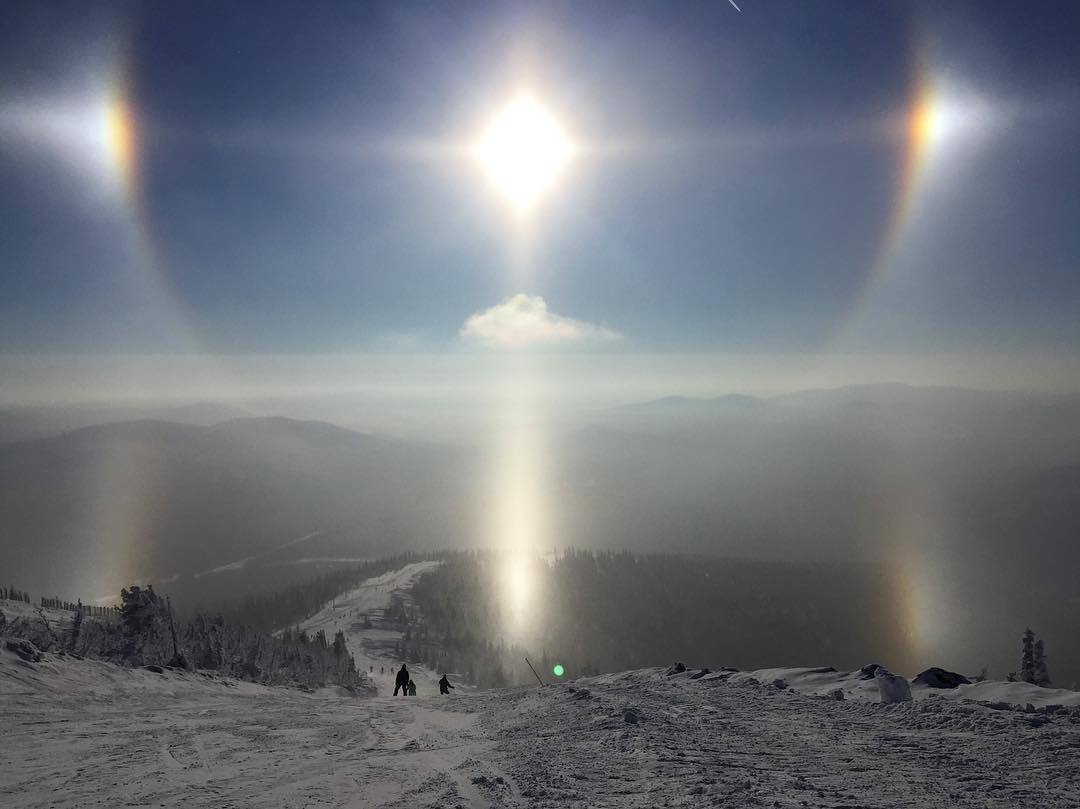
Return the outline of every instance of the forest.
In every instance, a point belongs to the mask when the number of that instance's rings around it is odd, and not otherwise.
[[[502,583],[505,560],[493,552],[462,552],[447,555],[443,566],[423,576],[411,591],[421,617],[411,629],[406,655],[483,685],[533,680],[524,660],[526,656],[549,677],[558,662],[567,677],[685,661],[689,664],[715,667],[727,665],[748,669],[797,663],[855,668],[876,659],[902,670],[917,665],[901,625],[895,618],[896,591],[883,569],[873,565],[787,563],[624,552],[597,553],[570,549],[551,561],[536,559],[531,563],[530,621],[516,630],[507,624]]]
[[[236,598],[229,598],[212,601],[190,601],[177,605],[179,613],[189,620],[200,614],[222,615],[227,621],[262,631],[273,631],[298,623],[318,611],[329,601],[365,580],[404,566],[423,557],[416,554],[406,553],[365,562],[355,563],[320,574],[302,582],[281,587],[275,590]]]
[[[80,658],[87,657],[133,667],[145,667],[161,673],[165,667],[225,676],[271,685],[286,685],[309,689],[335,684],[354,690],[367,688],[366,680],[356,668],[341,633],[329,640],[322,631],[310,636],[299,630],[287,629],[277,635],[225,620],[225,616],[198,614],[189,621],[177,621],[168,598],[158,595],[151,586],[123,588],[120,606],[103,616],[89,616],[89,611],[77,603],[74,610],[52,610],[51,616],[40,607],[33,616],[19,615],[10,620],[0,610],[0,632],[10,637],[30,640],[39,650]]]
[[[330,639],[321,630],[311,635],[293,627],[340,593],[367,579],[408,563],[413,557],[401,556],[349,566],[269,594],[179,610],[151,586],[123,588],[119,606],[86,605],[53,597],[41,597],[41,607],[33,617],[21,616],[9,621],[0,610],[0,630],[7,635],[28,639],[42,650],[109,661],[129,666],[168,667],[209,672],[261,683],[312,688],[334,684],[353,689],[366,689],[366,678],[358,672],[341,633]],[[15,600],[31,604],[29,593],[10,587],[4,589]],[[55,617],[50,620],[45,608]]]

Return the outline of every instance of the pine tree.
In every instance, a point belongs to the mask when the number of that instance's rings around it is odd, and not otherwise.
[[[1028,627],[1024,632],[1022,638],[1021,666],[1019,675],[1022,682],[1035,683],[1035,633]]]
[[[72,621],[70,652],[75,653],[83,621],[83,607],[80,599]]]
[[[333,652],[336,657],[341,658],[347,651],[345,636],[342,630],[338,630],[334,636],[333,647]]]
[[[1034,684],[1043,687],[1049,687],[1051,682],[1046,662],[1045,655],[1044,643],[1041,638],[1037,638],[1034,645],[1033,652],[1033,672],[1034,676],[1033,680]]]

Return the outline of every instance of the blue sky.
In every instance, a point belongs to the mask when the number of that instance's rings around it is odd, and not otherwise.
[[[752,354],[838,350],[911,354],[953,352],[1074,356],[1080,348],[1080,156],[1080,58],[1073,47],[1080,14],[1072,3],[815,3],[744,0],[741,14],[727,3],[416,4],[8,3],[0,39],[0,352],[17,354],[201,352],[223,354],[442,352],[468,350],[460,333],[466,321],[516,294],[542,299],[550,315],[590,327],[582,335],[619,335],[587,346],[590,351]],[[522,271],[520,237],[473,165],[440,153],[416,155],[406,146],[452,144],[470,135],[522,85],[549,106],[572,135],[611,149],[580,155],[535,212]],[[896,127],[918,95],[919,65],[955,98],[986,113],[935,148],[878,282],[866,282],[888,239],[909,146]],[[121,84],[136,125],[137,169],[128,187],[94,164],[93,117],[65,119],[41,138],[41,111],[87,105]]]

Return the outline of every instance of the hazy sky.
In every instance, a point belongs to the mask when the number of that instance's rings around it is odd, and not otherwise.
[[[741,13],[725,2],[528,4],[46,3],[5,3],[0,15],[0,347],[4,353],[369,353],[475,351],[519,327],[560,349],[631,353],[949,353],[1075,356],[1080,348],[1080,156],[1079,6],[1071,2],[880,3],[743,0]],[[572,139],[586,145],[522,227],[456,146],[476,137],[496,110],[523,89],[547,107]],[[922,103],[933,121],[913,124]]]

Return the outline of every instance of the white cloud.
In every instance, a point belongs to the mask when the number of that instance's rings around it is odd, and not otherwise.
[[[558,315],[549,311],[543,297],[519,293],[488,309],[474,314],[467,319],[459,333],[463,339],[493,347],[520,348],[531,346],[567,344],[588,341],[607,341],[621,338],[621,334],[605,327]]]

